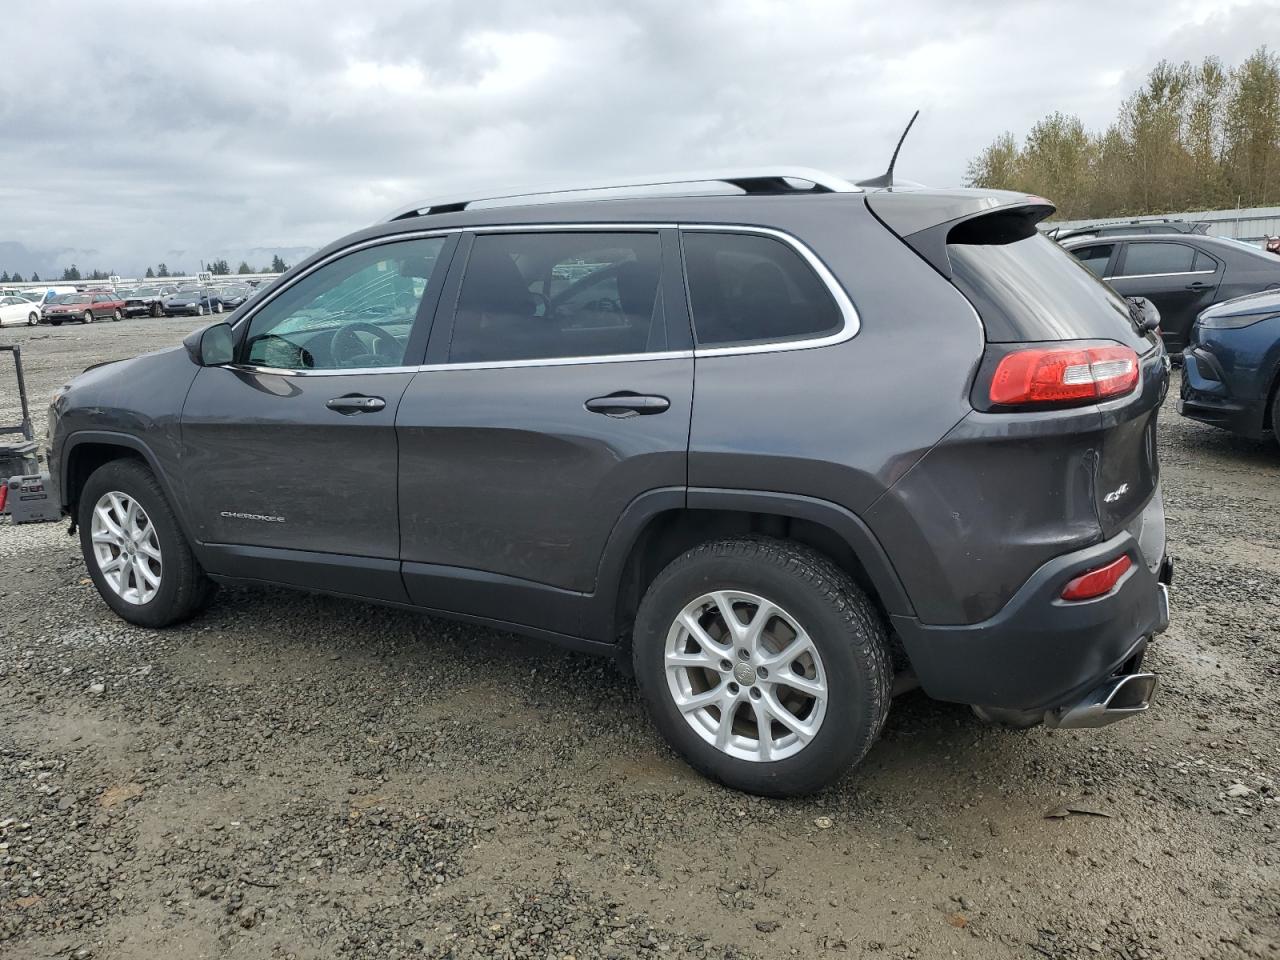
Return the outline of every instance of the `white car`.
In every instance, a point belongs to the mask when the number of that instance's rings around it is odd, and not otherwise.
[[[41,306],[17,295],[0,297],[0,326],[24,324],[34,326],[39,322]]]

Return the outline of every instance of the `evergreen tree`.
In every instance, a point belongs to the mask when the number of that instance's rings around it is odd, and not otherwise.
[[[6,283],[11,281],[10,275],[6,269],[0,276],[0,282],[4,282]]]
[[[158,266],[156,273],[156,277],[161,278],[166,278],[170,276],[170,273],[167,266],[163,261]]]
[[[273,256],[271,266],[268,272],[275,273],[284,273],[288,268],[288,266],[278,254]]]
[[[155,279],[155,274],[151,266],[147,266],[144,277],[146,279]]]
[[[31,278],[31,282],[40,282],[40,277],[39,279],[38,273],[33,272]]]
[[[12,282],[18,283],[23,282],[23,279],[19,273],[15,272],[11,278]]]
[[[67,281],[80,281],[82,278],[80,273],[76,265],[72,264],[69,268],[64,269],[62,276],[62,280]]]
[[[254,272],[248,263],[242,260],[237,269],[237,274],[251,274]]]

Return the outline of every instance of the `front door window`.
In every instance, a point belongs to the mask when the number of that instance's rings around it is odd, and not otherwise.
[[[325,265],[288,288],[253,316],[239,359],[246,365],[291,370],[328,370],[396,367],[404,364],[410,332],[429,286],[440,281],[438,262],[446,238],[431,237],[383,244],[359,250]]]

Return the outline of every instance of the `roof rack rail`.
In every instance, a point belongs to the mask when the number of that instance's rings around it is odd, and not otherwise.
[[[520,201],[553,195],[626,190],[633,188],[675,187],[703,183],[721,183],[736,187],[749,194],[810,193],[860,193],[863,189],[846,179],[815,169],[803,167],[777,167],[773,168],[746,168],[646,175],[623,179],[614,179],[530,188],[494,194],[486,194],[480,191],[466,195],[432,198],[398,209],[379,222],[389,222],[415,216],[463,211],[471,204],[481,202],[498,206],[516,205]],[[798,181],[812,185],[804,188],[795,186],[789,181]],[[639,192],[638,196],[653,195]]]

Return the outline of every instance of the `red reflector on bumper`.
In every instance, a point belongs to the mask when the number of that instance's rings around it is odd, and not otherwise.
[[[1062,592],[1062,600],[1077,601],[1095,598],[1110,592],[1133,564],[1128,555],[1122,555],[1108,564],[1085,573],[1068,582]]]

